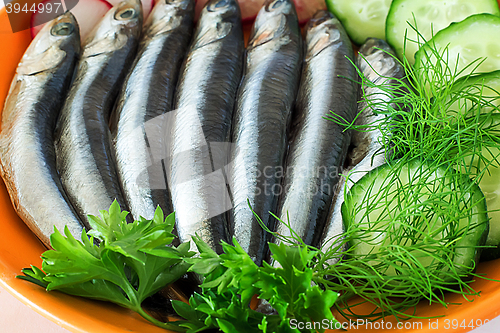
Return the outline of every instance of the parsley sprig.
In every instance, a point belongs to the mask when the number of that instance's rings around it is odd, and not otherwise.
[[[174,331],[193,333],[216,328],[224,332],[299,332],[291,327],[289,320],[294,319],[298,322],[325,321],[337,323],[330,310],[339,295],[331,290],[323,291],[313,281],[314,267],[310,264],[319,251],[301,244],[270,244],[270,250],[277,265],[265,264],[260,268],[234,239],[232,245],[222,242],[224,253],[219,255],[197,236],[192,238],[200,254],[194,258],[194,252],[189,251],[191,243],[184,243],[176,247],[170,245],[175,237],[172,233],[175,222],[174,213],[165,218],[159,207],[152,220],[141,219],[128,225],[125,219],[127,212],[123,212],[115,201],[108,211],[101,211],[101,217],[89,216],[89,222],[92,228],[87,234],[84,230],[80,241],[76,240],[66,227],[63,235],[56,228],[51,237],[52,249],[42,253],[42,270],[34,266],[21,271],[25,274],[17,277],[37,284],[49,290],[57,290],[72,295],[112,302],[137,312],[146,319],[159,326]],[[172,301],[173,309],[186,320],[165,323],[149,315],[141,306],[144,300],[190,271],[198,275],[202,292],[193,294],[189,300],[189,304],[179,301]],[[278,314],[265,314],[253,309],[250,304],[255,295],[273,308]],[[307,329],[300,332],[317,332]]]
[[[324,291],[312,282],[313,274],[312,259],[318,252],[309,247],[297,245],[269,244],[273,259],[280,264],[272,266],[264,262],[262,268],[256,265],[234,238],[233,245],[222,242],[224,254],[218,255],[198,237],[193,238],[201,256],[185,260],[193,264],[189,270],[204,277],[201,294],[195,293],[190,299],[188,304],[178,301],[171,302],[177,313],[190,321],[175,323],[186,328],[188,333],[200,332],[206,329],[217,328],[224,332],[277,332],[300,332],[290,326],[289,321],[294,318],[297,322],[320,322],[326,319],[332,323],[336,321],[330,310],[339,295],[331,290]],[[258,295],[259,299],[266,301],[278,314],[266,315],[249,307],[253,295]],[[316,329],[306,329],[301,332],[316,332]]]
[[[50,238],[52,249],[42,253],[42,270],[34,266],[21,270],[25,274],[17,277],[45,287],[48,291],[57,290],[72,295],[112,302],[136,312],[157,325],[171,330],[182,331],[178,326],[162,322],[149,315],[141,306],[145,299],[177,280],[186,273],[190,265],[184,260],[194,255],[189,249],[189,243],[182,244],[177,247],[169,246],[175,237],[172,233],[175,221],[173,213],[164,219],[163,212],[158,207],[152,220],[141,219],[127,225],[125,218],[128,213],[121,211],[116,200],[108,211],[101,211],[101,217],[89,216],[89,222],[92,228],[88,233],[82,232],[81,242],[75,239],[66,227],[63,235],[56,229]],[[95,244],[95,239],[100,241],[99,245]]]

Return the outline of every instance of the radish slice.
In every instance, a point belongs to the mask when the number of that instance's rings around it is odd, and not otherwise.
[[[143,8],[143,22],[147,21],[146,20],[146,19],[154,6],[155,2],[155,0],[141,0],[141,1]],[[108,0],[111,5],[114,6],[122,1],[123,0]],[[84,0],[79,0],[82,1],[86,1]]]
[[[253,21],[264,4],[266,0],[239,0],[239,3],[242,15],[242,23],[246,23],[250,21]]]
[[[306,23],[318,10],[322,10],[326,9],[326,4],[324,0],[293,0],[295,4],[296,10],[298,15],[299,23],[302,25]],[[265,3],[265,0],[238,0],[240,6],[242,18],[242,22],[246,23],[254,20],[259,11]],[[196,2],[195,17],[197,21],[201,11],[206,4],[210,0],[197,0]]]
[[[74,8],[69,8],[71,13],[75,16],[79,26],[81,39],[83,41],[90,32],[112,6],[106,0],[80,0]],[[46,0],[38,5],[37,10],[31,17],[31,35],[33,39],[46,23],[64,12],[64,9],[57,10],[58,6],[61,2],[61,0]],[[70,5],[71,1],[67,1],[65,5]],[[49,8],[51,12],[48,14]]]
[[[195,21],[197,21],[200,15],[201,11],[209,0],[196,0],[195,7]]]
[[[321,10],[325,10],[327,9],[325,0],[294,0],[300,26],[306,24],[309,20],[317,11]]]

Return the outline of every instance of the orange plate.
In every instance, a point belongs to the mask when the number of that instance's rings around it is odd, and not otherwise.
[[[17,298],[44,316],[71,331],[76,332],[102,332],[113,333],[134,332],[163,333],[167,331],[151,324],[134,312],[104,302],[92,301],[55,292],[47,292],[42,288],[30,283],[14,278],[21,273],[22,268],[28,267],[32,264],[41,267],[41,255],[46,249],[24,224],[15,212],[3,182],[0,183],[0,284]],[[12,34],[8,18],[4,8],[0,12],[0,43],[2,52],[0,52],[0,104],[2,108],[18,63],[31,40],[29,29],[24,31]]]
[[[135,313],[111,304],[70,296],[57,292],[48,292],[33,284],[14,278],[21,273],[22,268],[28,267],[32,264],[40,267],[41,261],[40,256],[45,248],[30,231],[16,214],[14,210],[3,182],[0,182],[0,226],[0,284],[16,297],[39,313],[63,327],[74,332],[96,332],[119,333],[132,332],[165,333],[166,331],[151,324]],[[500,283],[480,280],[470,285],[476,290],[481,290],[481,297],[473,297],[468,301],[454,294],[447,297],[447,302],[463,303],[445,308],[437,304],[432,305],[420,304],[417,312],[419,316],[432,316],[445,315],[437,321],[440,331],[444,329],[448,332],[465,332],[471,330],[470,321],[474,320],[474,327],[481,321],[494,318],[500,314]],[[13,34],[4,8],[0,12],[0,44],[3,50],[0,54],[0,105],[3,105],[13,76],[18,63],[24,51],[30,42],[30,34],[28,30]],[[500,260],[480,264],[477,272],[486,274],[489,278],[500,279]],[[422,322],[421,327],[415,326],[411,329],[397,331],[410,332],[436,332],[436,320],[411,320],[406,324]],[[384,326],[396,327],[396,321],[385,320]],[[453,329],[454,323],[460,325],[465,322],[467,326]],[[448,322],[450,329],[445,329]],[[365,327],[366,331],[374,331]],[[376,331],[392,331],[382,329]],[[363,327],[356,332],[363,331]]]

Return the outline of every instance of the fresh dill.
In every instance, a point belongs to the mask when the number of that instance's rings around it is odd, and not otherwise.
[[[445,293],[459,293],[468,301],[470,296],[480,294],[467,283],[484,276],[475,273],[476,260],[461,262],[460,257],[467,251],[479,254],[484,246],[464,241],[471,237],[476,237],[488,222],[484,198],[474,189],[489,172],[492,165],[498,166],[500,151],[498,91],[474,71],[484,60],[479,59],[460,70],[448,66],[448,49],[438,50],[430,44],[424,56],[434,59],[415,69],[405,58],[401,61],[394,57],[404,68],[405,76],[401,79],[388,77],[380,83],[371,82],[358,68],[366,108],[385,115],[368,125],[358,126],[354,122],[348,123],[332,114],[329,119],[355,130],[380,132],[380,142],[384,147],[387,157],[392,156],[387,165],[371,172],[379,173],[375,180],[364,184],[361,195],[352,200],[354,188],[345,194],[343,210],[345,233],[339,236],[332,248],[322,250],[316,265],[316,282],[324,288],[342,293],[335,307],[344,317],[376,320],[391,315],[400,320],[420,317],[415,311],[418,302],[439,303],[447,307]],[[378,96],[368,96],[366,86]]]

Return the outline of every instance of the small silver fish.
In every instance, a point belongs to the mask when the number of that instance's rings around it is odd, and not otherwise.
[[[227,160],[231,122],[237,89],[241,78],[244,46],[240,9],[237,0],[210,0],[203,9],[189,50],[183,65],[177,88],[172,115],[170,150],[171,162],[167,172],[174,210],[176,215],[176,225],[179,238],[182,242],[188,241],[196,233],[217,252],[222,252],[220,241],[227,240],[227,226],[225,213],[230,202],[227,192],[223,168]]]
[[[135,218],[143,217],[151,220],[158,205],[166,215],[172,212],[170,196],[164,172],[164,160],[153,163],[154,159],[162,156],[149,156],[155,152],[156,141],[164,134],[152,132],[148,129],[155,124],[161,127],[163,120],[161,116],[172,110],[174,91],[182,62],[191,38],[194,13],[194,0],[157,1],[144,26],[144,35],[140,43],[138,53],[119,96],[110,124],[112,133],[117,170],[128,207]]]
[[[66,225],[74,237],[80,240],[82,224],[66,196],[57,173],[53,133],[56,121],[71,83],[72,75],[80,50],[79,26],[71,13],[68,12],[47,23],[30,44],[19,64],[3,109],[0,139],[1,174],[7,187],[12,202],[18,214],[32,231],[46,246],[50,248],[50,236],[54,231],[54,225],[62,233]]]
[[[347,178],[347,183],[345,177],[341,177],[337,187],[333,203],[329,213],[327,225],[322,236],[321,245],[324,249],[337,245],[344,230],[342,221],[341,208],[344,201],[344,195],[351,187],[369,171],[385,163],[390,156],[390,152],[384,152],[380,129],[367,130],[370,125],[377,126],[387,115],[382,113],[376,114],[386,107],[391,96],[377,88],[364,86],[364,96],[374,102],[378,103],[379,109],[368,108],[366,100],[361,100],[358,107],[358,116],[355,121],[355,125],[368,127],[364,130],[353,131],[351,143],[354,147],[349,154],[347,166],[343,173]],[[385,41],[370,37],[360,49],[357,58],[357,66],[366,78],[376,84],[394,84],[394,79],[401,79],[404,75],[404,70],[394,56],[394,52]]]
[[[344,131],[344,127],[324,119],[331,112],[351,123],[357,112],[358,80],[357,72],[350,61],[354,61],[354,53],[351,42],[340,21],[327,11],[319,11],[312,17],[306,28],[306,53],[292,126],[292,134],[287,157],[283,189],[278,212],[281,220],[289,223],[291,227],[302,239],[306,244],[316,246],[319,241],[324,228],[336,185],[339,179],[339,171],[342,167],[351,141],[351,131]],[[284,236],[291,236],[290,229],[278,221],[276,232]]]
[[[230,232],[255,262],[260,265],[264,257],[269,236],[259,224],[248,204],[248,202],[264,224],[272,229],[273,218],[269,212],[276,212],[283,165],[288,141],[287,134],[290,125],[292,109],[298,91],[303,52],[301,35],[295,8],[292,0],[268,0],[259,12],[253,27],[246,54],[244,74],[238,93],[232,131],[232,145],[228,172],[229,186],[232,196],[233,207],[229,214]]]
[[[117,200],[122,209],[126,209],[125,203],[118,179],[111,149],[111,136],[108,124],[110,113],[125,76],[133,62],[142,26],[142,7],[139,0],[128,0],[120,3],[111,9],[85,41],[75,78],[63,108],[56,127],[55,140],[57,166],[63,186],[81,219],[85,222],[88,214],[99,215],[99,210],[108,210],[113,201]]]

